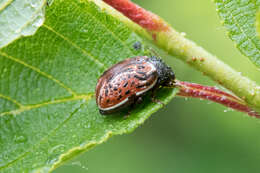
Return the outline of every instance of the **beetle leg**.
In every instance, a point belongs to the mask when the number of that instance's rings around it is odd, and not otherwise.
[[[99,110],[100,114],[105,115],[105,111],[101,110]]]
[[[129,110],[128,108],[127,113],[124,117],[124,119],[126,119],[130,117],[131,113],[132,109],[133,111],[134,105],[133,103],[131,106],[130,104]]]
[[[131,109],[132,111],[135,105],[136,99],[136,95],[134,95],[136,94],[132,95],[129,97],[128,97],[130,104],[129,109],[128,107],[127,113],[124,117],[124,119],[127,119],[131,114]]]
[[[158,99],[157,99],[154,97],[152,97],[152,102],[160,104],[163,106],[165,106],[165,104]]]
[[[138,104],[142,103],[143,100],[142,97],[138,97],[136,100],[136,104]]]
[[[131,112],[130,108],[125,116],[124,114],[124,117],[122,118],[127,119],[130,117]]]
[[[141,96],[138,97],[135,95],[132,96],[128,98],[131,99],[133,102],[130,106],[127,113],[124,117],[126,119],[130,116],[131,112],[135,107],[136,105],[142,103],[143,100]]]
[[[156,99],[156,97],[155,93],[157,89],[158,88],[152,90],[152,97],[151,98],[152,102],[159,104],[162,104],[160,105],[165,106],[165,104],[158,99]]]

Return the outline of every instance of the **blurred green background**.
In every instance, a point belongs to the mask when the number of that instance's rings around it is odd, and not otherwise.
[[[191,173],[200,173],[204,172],[219,173],[227,173],[234,172],[238,173],[253,172],[259,172],[260,166],[260,121],[239,112],[235,112],[217,104],[195,99],[191,99],[175,98],[172,102],[155,114],[140,127],[130,134],[113,137],[103,144],[96,147],[80,156],[54,171],[54,173],[70,173],[68,172],[81,173],[85,172],[92,173],[131,173],[135,172],[152,173],[164,172]],[[172,0],[148,1],[134,0],[141,6],[161,16],[173,26],[176,30],[187,33],[187,37],[203,47],[243,74],[260,83],[260,71],[253,65],[249,61],[246,57],[242,56],[233,43],[228,39],[227,34],[218,17],[216,12],[214,2],[207,0],[202,0],[198,1],[190,0]],[[178,79],[193,82],[209,85],[218,85],[209,79],[180,61],[166,55],[162,54],[165,60],[173,67]]]

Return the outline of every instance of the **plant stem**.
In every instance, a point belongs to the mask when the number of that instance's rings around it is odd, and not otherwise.
[[[193,42],[183,37],[183,36],[172,29],[167,32],[160,32],[157,36],[157,45],[161,47],[169,53],[184,61],[204,74],[220,84],[221,85],[230,90],[235,94],[242,99],[248,104],[254,107],[260,108],[260,87],[255,82],[244,76],[240,73],[236,71],[226,64],[218,59],[214,56],[202,48],[198,46]]]
[[[118,10],[118,11],[112,8],[103,2],[99,0],[90,0],[95,2],[101,9],[106,11],[109,14],[117,18],[128,26],[141,36],[151,41],[156,45],[161,48],[169,54],[182,60],[198,70],[231,91],[246,102],[247,104],[260,110],[260,86],[253,81],[242,75],[223,62],[218,59],[214,56],[193,42],[185,38],[183,34],[179,33],[172,28],[164,21],[156,15],[140,7],[128,0],[105,0],[105,2],[109,4]],[[125,15],[124,16],[118,12],[119,11]]]
[[[247,106],[244,101],[230,94],[220,90],[214,87],[208,86],[204,86],[199,84],[186,82],[176,80],[175,82],[175,86],[179,88],[179,92],[177,94],[178,96],[189,97],[198,98],[215,102],[238,111],[244,112],[251,116],[258,118],[260,118],[260,114],[256,112]]]

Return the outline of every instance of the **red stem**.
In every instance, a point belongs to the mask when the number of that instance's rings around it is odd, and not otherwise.
[[[184,82],[176,80],[176,81],[175,85],[180,89],[178,94],[177,95],[185,97],[190,97],[199,98],[207,100],[210,100],[226,106],[235,110],[247,113],[248,115],[260,118],[260,114],[256,112],[250,108],[245,104],[243,100],[242,100],[237,97],[213,87],[209,86],[205,86],[198,84],[186,82]]]
[[[144,28],[150,31],[165,31],[169,30],[169,26],[162,21],[158,16],[140,7],[129,0],[102,0],[114,8],[119,11],[127,17]]]

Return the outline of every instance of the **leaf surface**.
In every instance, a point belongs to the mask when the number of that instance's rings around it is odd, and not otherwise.
[[[218,13],[222,20],[223,20],[224,24],[228,31],[228,34],[231,40],[235,42],[237,47],[241,52],[243,54],[249,58],[259,69],[260,65],[260,39],[257,35],[255,24],[256,18],[256,14],[260,6],[260,0],[215,0],[217,8]]]
[[[139,50],[133,49],[133,44],[139,41],[144,45],[144,41],[123,24],[99,9],[93,2],[68,0],[55,0],[50,7],[45,8],[45,22],[34,35],[20,38],[0,50],[0,172],[49,172],[68,159],[101,143],[113,135],[131,132],[154,112],[163,105],[152,103],[147,96],[143,103],[137,106],[132,112],[129,118],[125,119],[123,112],[113,116],[101,116],[95,102],[95,86],[98,78],[107,68],[121,60],[130,57],[148,54],[144,47]],[[158,99],[167,104],[175,94],[176,90],[163,88],[158,93]]]
[[[258,11],[256,15],[256,28],[259,39],[260,37],[260,11]]]
[[[22,36],[24,36],[33,35],[36,31],[42,24],[44,21],[44,14],[45,0],[36,0],[38,1],[32,0],[19,1],[11,0],[1,0],[0,3],[0,48],[8,44],[14,40]]]

